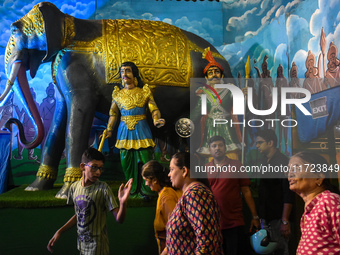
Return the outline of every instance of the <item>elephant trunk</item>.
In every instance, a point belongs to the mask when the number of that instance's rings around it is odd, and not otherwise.
[[[28,83],[26,74],[26,70],[25,66],[19,63],[14,63],[11,74],[9,80],[15,80],[15,73],[17,73],[17,76],[20,87],[16,93],[20,98],[20,95],[23,99],[27,114],[29,115],[31,120],[33,119],[35,121],[32,121],[36,131],[36,135],[32,141],[27,141],[24,134],[24,129],[22,123],[17,119],[11,118],[6,122],[5,127],[9,129],[11,124],[16,124],[19,130],[19,135],[20,141],[24,148],[29,149],[37,147],[42,141],[44,137],[44,127],[39,113],[35,103],[32,96]]]

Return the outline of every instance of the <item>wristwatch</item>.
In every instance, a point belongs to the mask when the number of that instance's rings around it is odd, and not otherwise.
[[[288,221],[282,220],[281,219],[281,223],[285,225],[288,225],[290,223]]]

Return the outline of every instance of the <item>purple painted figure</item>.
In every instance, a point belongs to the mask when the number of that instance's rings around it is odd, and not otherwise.
[[[52,122],[56,104],[55,91],[54,85],[51,81],[46,89],[46,95],[47,95],[42,101],[39,108],[39,112],[43,122],[44,128],[44,132],[45,132],[43,140],[41,144],[41,152],[43,149],[43,147]]]
[[[4,105],[0,107],[0,128],[4,128],[3,127],[8,120],[13,117],[13,95],[15,94],[12,94],[7,100]],[[0,130],[0,133],[4,132],[8,133],[6,131]]]
[[[24,109],[19,110],[19,106],[15,105],[16,114],[18,115],[18,119],[22,120],[24,131],[25,136],[28,141],[33,140],[33,139],[35,135],[35,130],[33,125],[32,122],[27,114]],[[19,140],[19,136],[17,133],[18,145],[18,156],[14,156],[14,159],[18,160],[22,160],[23,158],[22,154],[23,152],[24,147],[22,145]],[[33,155],[34,153],[34,149],[28,149],[28,159],[31,160],[37,160],[37,155]],[[30,88],[31,93],[34,101],[38,109],[39,109],[39,105],[36,101],[36,94],[33,88]]]

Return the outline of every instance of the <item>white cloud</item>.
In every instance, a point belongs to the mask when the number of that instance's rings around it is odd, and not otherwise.
[[[172,19],[168,18],[164,18],[166,19],[163,19],[163,22],[167,23],[171,25],[173,24]]]
[[[154,20],[154,16],[150,13],[145,13],[141,15],[141,18],[147,20]]]
[[[277,18],[285,13],[285,8],[282,4],[277,10],[275,14],[275,18]]]
[[[100,10],[101,11],[96,14],[96,19],[123,19],[140,18],[135,12],[133,8],[131,6],[129,2],[116,2],[111,6],[105,6],[105,8],[101,8]]]
[[[238,17],[232,17],[228,20],[228,24],[226,28],[227,31],[231,31],[231,28],[235,28],[236,30],[240,30],[247,27],[248,23],[249,23],[248,18],[250,16],[255,13],[254,12],[258,9],[255,7],[250,10],[247,10],[242,16]]]
[[[287,44],[282,43],[278,45],[275,51],[274,56],[275,61],[279,61],[281,64],[282,62],[287,60],[287,52],[288,48]]]
[[[337,0],[318,0],[319,8],[312,14],[310,22],[310,32],[313,36],[308,42],[308,49],[316,56],[317,62],[320,57],[321,51],[320,42],[321,32],[323,28],[326,36],[326,54],[327,54],[329,46],[332,41],[339,47],[340,43],[340,27],[339,23],[340,19],[339,12],[340,6],[340,2]],[[321,58],[327,63],[327,57]],[[320,64],[323,65],[323,60]],[[323,70],[321,70],[322,75]]]
[[[237,1],[233,0],[221,0],[222,4],[223,2],[223,7],[227,9],[242,8],[244,8],[250,5],[257,5],[263,0],[241,0]]]
[[[212,35],[215,33],[220,33],[222,30],[222,26],[218,25],[215,25],[211,20],[207,18],[203,18],[201,21],[195,20],[191,21],[185,16],[181,17],[183,18],[177,19],[174,23],[174,25],[180,28],[193,33],[199,36],[200,36],[209,42],[213,44],[214,40]]]
[[[334,34],[334,44],[340,46],[340,24],[338,24],[335,29]]]
[[[282,0],[263,0],[261,1],[253,1],[247,5],[244,1],[236,1],[233,6],[230,2],[226,4],[234,7],[238,5],[244,8],[248,8],[252,7],[252,9],[244,11],[244,14],[238,17],[234,16],[229,19],[226,29],[228,31],[236,30],[238,33],[235,37],[235,42],[240,42],[255,36],[273,21],[279,19],[283,15],[288,13],[299,4],[302,0],[294,0],[291,2],[287,2],[286,6],[282,5]],[[257,20],[261,19],[261,23],[256,28]],[[271,8],[268,10],[269,6]]]
[[[276,10],[277,9],[277,5],[274,5],[266,14],[261,20],[261,24],[263,25],[267,23],[270,19],[273,14]]]
[[[77,2],[76,1],[75,5],[71,5],[70,2],[67,4],[63,4],[60,8],[61,11],[77,18],[85,19],[87,18],[94,13],[95,9],[95,3],[94,1],[90,1],[88,2],[83,2],[85,3]]]
[[[302,49],[307,50],[308,48],[307,49],[308,42],[311,37],[309,26],[307,20],[297,15],[290,15],[287,20],[286,23],[286,28],[288,41],[289,49],[290,53],[293,54],[299,50]]]
[[[288,63],[288,55],[287,57],[288,52],[288,48],[287,44],[282,43],[278,45],[275,51],[273,59],[274,59],[274,63],[272,69],[271,68],[272,77],[276,77],[277,71],[277,69],[280,63],[282,65],[284,69],[287,67]],[[287,68],[284,72],[285,77],[287,77]]]
[[[260,16],[264,13],[269,5],[270,1],[271,0],[263,0],[261,3],[259,11],[260,12],[256,15]]]
[[[283,13],[288,13],[294,8],[302,1],[300,0],[295,0],[293,1],[286,4],[288,5],[284,6],[282,4],[278,10],[278,12],[280,8],[281,10],[281,7],[285,7],[283,9]]]

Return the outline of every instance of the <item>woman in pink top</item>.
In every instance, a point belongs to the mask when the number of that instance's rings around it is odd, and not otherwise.
[[[302,235],[297,250],[297,255],[304,254],[318,254],[323,255],[340,254],[340,196],[334,192],[338,192],[330,182],[329,175],[330,168],[326,160],[321,156],[315,153],[309,152],[300,152],[291,157],[289,162],[290,170],[288,178],[290,189],[298,194],[305,201],[305,208],[300,223]]]

